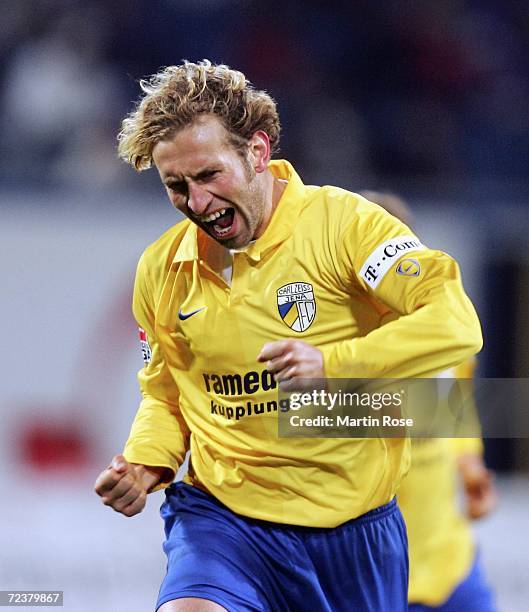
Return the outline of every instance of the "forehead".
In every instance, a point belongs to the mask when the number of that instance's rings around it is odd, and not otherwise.
[[[152,154],[154,162],[161,174],[183,174],[192,173],[201,167],[216,163],[222,163],[226,157],[235,153],[233,146],[229,143],[227,131],[217,117],[208,115],[199,117],[195,122],[179,130],[168,139],[160,141],[154,146]]]

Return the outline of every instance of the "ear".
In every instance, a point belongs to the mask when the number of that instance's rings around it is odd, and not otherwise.
[[[250,140],[249,147],[249,154],[252,165],[257,173],[261,173],[267,170],[270,159],[270,142],[268,134],[262,130],[259,130],[255,132]]]

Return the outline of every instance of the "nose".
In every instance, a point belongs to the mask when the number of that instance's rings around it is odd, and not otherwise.
[[[194,214],[199,215],[203,214],[213,198],[212,194],[202,187],[193,182],[189,182],[188,187],[188,207]]]

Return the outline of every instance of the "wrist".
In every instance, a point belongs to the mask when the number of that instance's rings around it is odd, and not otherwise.
[[[145,491],[149,493],[161,482],[165,479],[167,479],[167,475],[168,469],[164,467],[139,465],[141,464],[135,464],[134,468],[135,468],[136,475]]]

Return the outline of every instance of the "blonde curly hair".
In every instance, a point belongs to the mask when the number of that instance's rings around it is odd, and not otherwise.
[[[157,142],[171,137],[176,131],[190,124],[201,114],[214,114],[220,119],[228,132],[231,143],[242,153],[245,145],[256,131],[262,130],[269,136],[272,154],[278,150],[280,130],[280,124],[275,101],[264,91],[256,90],[243,74],[222,64],[216,65],[205,59],[197,63],[185,61],[182,65],[168,66],[148,79],[139,81],[144,94],[134,110],[123,120],[118,139],[118,155],[140,172],[152,166],[152,151]]]

